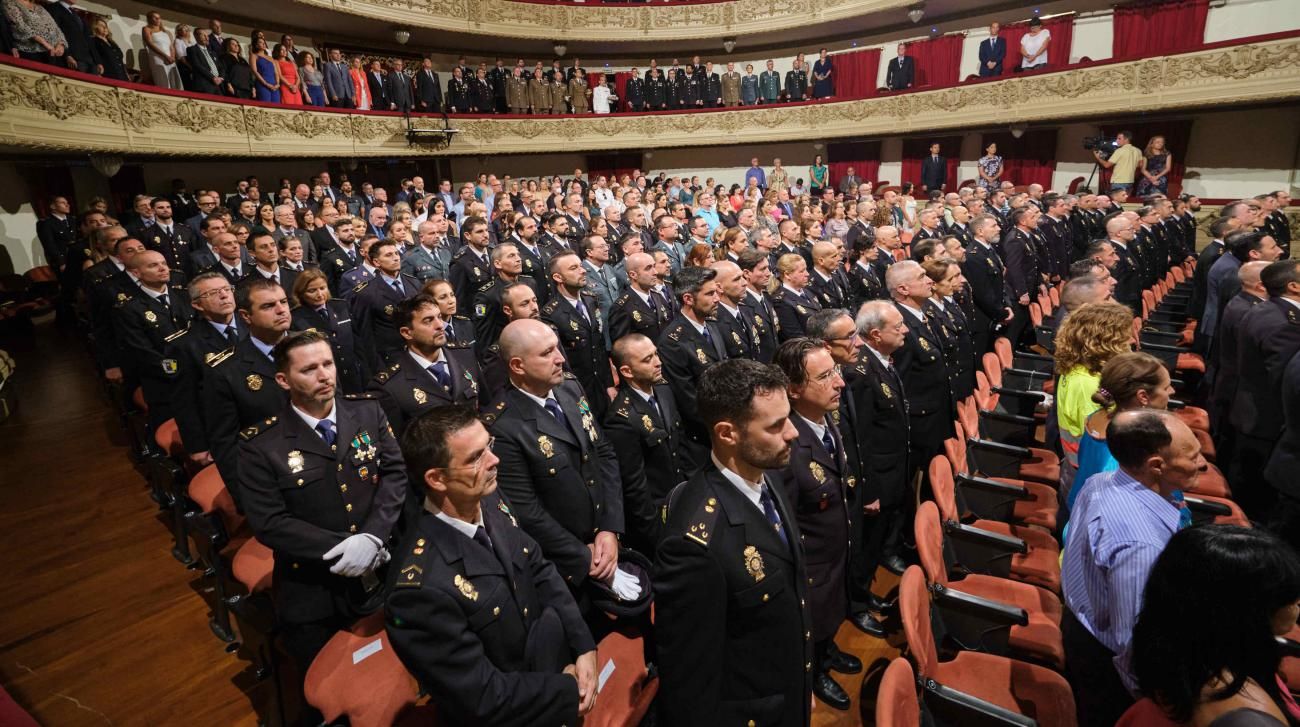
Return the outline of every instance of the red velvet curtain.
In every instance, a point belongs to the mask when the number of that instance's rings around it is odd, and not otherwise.
[[[1114,10],[1113,57],[1119,59],[1156,56],[1193,50],[1203,45],[1208,9],[1208,0],[1145,0],[1118,6]]]
[[[856,176],[863,181],[875,182],[879,173],[881,141],[865,141],[863,142],[845,142],[828,144],[827,151],[830,184],[837,188],[840,182],[847,175],[848,167],[853,167]],[[838,62],[835,71],[839,72]]]
[[[625,92],[627,83],[631,76],[631,71],[614,72],[614,91],[618,98],[616,105],[612,110],[613,112],[628,111],[629,109]]]
[[[863,98],[876,95],[878,74],[881,51],[878,47],[839,54],[833,56],[835,95],[841,98]]]
[[[1043,29],[1050,33],[1050,44],[1048,50],[1048,67],[1053,70],[1058,70],[1069,64],[1075,15],[1071,14],[1065,16],[1042,20]],[[1028,21],[1011,24],[1003,27],[1001,34],[1006,40],[1007,50],[1003,68],[1004,76],[1018,70],[1021,60],[1019,53],[1021,39],[1028,31]]]
[[[929,146],[934,143],[939,143],[941,147],[940,154],[946,158],[946,176],[948,189],[955,189],[960,182],[957,178],[962,137],[958,136],[934,137],[910,139],[904,139],[903,144],[901,171],[901,178],[897,183],[910,182],[920,188],[922,159],[929,155]]]
[[[959,78],[963,42],[965,37],[962,32],[928,39],[906,44],[905,53],[914,59],[915,69],[914,88],[940,87],[955,85]]]
[[[1050,190],[1056,163],[1057,129],[1029,130],[1018,139],[1008,132],[988,133],[983,135],[981,150],[991,143],[998,144],[998,154],[1003,158],[1004,170],[1001,179],[1019,186],[1037,183]]]
[[[1192,123],[1192,119],[1177,119],[1157,122],[1141,122],[1129,124],[1118,123],[1102,126],[1101,133],[1110,139],[1121,131],[1130,131],[1134,135],[1131,143],[1143,150],[1150,139],[1157,135],[1165,137],[1166,148],[1173,156],[1173,164],[1167,178],[1169,195],[1173,196],[1181,192],[1181,184],[1185,171],[1185,157],[1189,142]],[[1109,189],[1111,170],[1102,168],[1099,173],[1100,181],[1094,191]],[[1140,173],[1135,179],[1135,183],[1141,180]]]

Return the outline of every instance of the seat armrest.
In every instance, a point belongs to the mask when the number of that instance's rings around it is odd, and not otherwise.
[[[922,698],[932,715],[942,724],[977,725],[995,727],[1036,727],[1039,723],[1031,718],[1011,711],[972,695],[949,688],[929,678],[923,678]]]
[[[1015,398],[1032,400],[1036,403],[1041,403],[1046,401],[1046,396],[1044,392],[1037,392],[1014,389],[1010,389],[1002,387],[991,387],[993,392],[1003,396]]]
[[[967,438],[968,445],[977,449],[981,449],[1000,454],[1010,457],[1022,459],[1032,459],[1032,454],[1028,448],[973,438]]]
[[[1024,609],[938,585],[931,589],[937,605],[946,608],[960,609],[987,620],[997,622],[1002,625],[1028,626],[1028,614]]]
[[[1008,423],[1027,426],[1036,426],[1037,422],[1032,418],[1011,413],[994,410],[982,409],[978,411],[981,418],[986,418]]]
[[[992,492],[1009,495],[1018,499],[1030,499],[1030,494],[1028,488],[1016,484],[1001,482],[991,479],[983,478],[965,474],[955,474],[955,480],[960,486],[965,487],[977,488]]]
[[[1187,349],[1153,343],[1143,340],[1141,343],[1141,349],[1145,350],[1169,353],[1186,353],[1191,351]]]
[[[1211,517],[1227,516],[1231,514],[1232,510],[1227,506],[1222,503],[1209,501],[1190,496],[1185,496],[1185,502],[1194,515],[1207,515]]]
[[[1300,643],[1283,637],[1275,637],[1283,657],[1300,657]]]
[[[1028,552],[1027,542],[1021,539],[996,533],[972,526],[956,522],[952,522],[945,525],[946,532],[950,536],[978,542],[1010,553],[1023,554]]]

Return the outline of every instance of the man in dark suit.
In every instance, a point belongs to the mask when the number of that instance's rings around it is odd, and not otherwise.
[[[96,74],[96,66],[92,52],[91,34],[88,23],[83,20],[73,6],[74,0],[63,0],[59,2],[44,3],[43,7],[55,21],[66,40],[66,44],[61,64],[68,68],[90,74]],[[55,58],[51,60],[59,64],[60,59]]]
[[[476,408],[480,399],[486,401],[482,375],[471,346],[464,344],[452,344],[447,341],[444,322],[436,302],[431,296],[421,293],[395,305],[394,322],[407,346],[405,351],[393,357],[393,364],[376,374],[367,390],[377,397],[399,438],[413,420],[433,408],[451,404],[464,404]]]
[[[276,415],[241,431],[239,448],[244,510],[253,534],[274,553],[273,598],[285,648],[303,673],[334,633],[382,606],[382,568],[389,558],[390,539],[407,491],[407,474],[397,442],[378,403],[365,397],[337,396],[331,348],[324,334],[308,330],[283,339],[272,351],[276,379],[266,384],[287,393],[288,402]]]
[[[115,339],[112,315],[114,308],[138,293],[137,279],[125,267],[132,257],[146,250],[143,243],[129,236],[121,226],[111,226],[95,232],[96,247],[106,257],[86,270],[82,283],[91,323],[92,349],[97,366],[110,383],[122,383],[124,379],[121,353]]]
[[[1140,260],[1136,258],[1131,248],[1136,236],[1133,222],[1122,216],[1117,216],[1110,219],[1105,226],[1107,237],[1117,256],[1116,262],[1110,273],[1116,280],[1113,296],[1116,301],[1131,307],[1137,316],[1141,314],[1142,293]]]
[[[1237,223],[1230,218],[1221,218],[1211,223],[1210,230],[1211,240],[1199,254],[1192,281],[1193,286],[1192,293],[1187,305],[1187,317],[1199,321],[1205,313],[1208,289],[1208,272],[1225,251],[1224,237],[1236,227]],[[1208,346],[1208,338],[1197,331],[1194,348],[1203,353]]]
[[[618,457],[623,489],[623,502],[626,532],[630,546],[641,553],[654,553],[662,527],[662,509],[669,491],[677,484],[685,481],[706,459],[705,452],[685,437],[679,407],[670,386],[662,379],[662,366],[653,341],[637,332],[616,340],[613,349],[613,360],[619,371],[621,386],[604,420],[605,430]]]
[[[416,94],[415,98],[416,110],[431,113],[441,111],[443,100],[441,84],[437,73],[432,69],[432,62],[429,58],[425,58],[420,69],[415,76]]]
[[[174,220],[172,205],[169,199],[158,197],[152,201],[153,222],[142,231],[142,239],[148,248],[162,253],[171,269],[183,274],[192,251],[198,247],[198,240],[189,227]]]
[[[598,427],[588,398],[571,374],[566,374],[558,337],[546,324],[535,320],[515,320],[506,327],[500,339],[501,357],[506,362],[510,382],[501,398],[489,410],[487,418],[501,461],[498,481],[524,530],[534,538],[572,589],[580,589],[590,581],[611,584],[618,565],[618,537],[625,531],[618,460],[609,441]]]
[[[670,494],[656,564],[656,632],[660,671],[659,722],[676,725],[743,724],[747,714],[766,724],[799,727],[810,721],[813,668],[812,617],[808,604],[806,561],[795,510],[781,488],[764,473],[786,467],[797,432],[790,420],[785,377],[778,369],[749,360],[730,360],[709,369],[700,380],[698,408],[713,449],[710,464]],[[743,693],[745,702],[729,701]]]
[[[1214,434],[1216,457],[1226,463],[1235,462],[1234,451],[1236,436],[1229,417],[1240,379],[1238,352],[1240,347],[1241,323],[1250,310],[1268,298],[1268,294],[1259,277],[1269,263],[1257,260],[1244,263],[1238,271],[1241,289],[1227,304],[1219,318],[1219,327],[1206,357],[1207,367],[1206,377],[1211,383],[1209,411],[1211,430]]]
[[[49,202],[49,214],[37,222],[36,231],[47,263],[57,275],[61,272],[65,264],[68,248],[76,238],[77,230],[71,214],[71,207],[67,197],[56,196]]]
[[[1300,352],[1293,355],[1283,372],[1282,383],[1280,391],[1285,425],[1282,433],[1263,472],[1266,481],[1277,491],[1278,505],[1271,518],[1271,529],[1293,545],[1300,544],[1300,490],[1295,475],[1300,469]]]
[[[493,279],[479,287],[474,295],[473,314],[475,333],[475,347],[480,353],[495,342],[507,322],[502,305],[502,292],[510,285],[519,282],[533,288],[536,294],[536,284],[533,278],[522,275],[521,257],[515,244],[504,243],[492,249],[491,258],[494,274]]]
[[[861,660],[839,650],[833,638],[849,613],[847,586],[847,565],[850,542],[850,504],[856,484],[845,453],[847,449],[830,413],[838,411],[844,382],[836,364],[822,341],[810,338],[796,338],[783,343],[773,361],[789,380],[790,422],[798,433],[787,466],[772,473],[773,484],[782,487],[796,517],[807,562],[808,596],[813,645],[813,694],[836,709],[847,710],[851,704],[849,695],[830,675],[830,670],[852,675],[862,670]]]
[[[211,455],[233,499],[239,504],[242,500],[239,463],[238,434],[247,427],[259,424],[280,413],[287,399],[286,393],[275,384],[276,371],[271,355],[274,345],[284,338],[291,324],[291,314],[285,292],[278,285],[264,280],[254,279],[236,288],[236,303],[240,327],[248,332],[235,346],[208,361],[200,386],[204,424]]]
[[[705,412],[698,408],[696,390],[701,374],[712,365],[727,358],[721,331],[714,318],[720,295],[716,271],[708,268],[686,267],[675,278],[676,292],[681,307],[678,315],[665,329],[657,343],[665,377],[681,407],[688,437],[699,446],[708,446],[708,433],[703,420]]]
[[[932,143],[929,148],[929,155],[922,160],[921,169],[921,182],[924,191],[929,192],[943,189],[946,183],[947,171],[947,159],[940,155],[940,143]]]
[[[905,55],[905,45],[900,43],[897,47],[897,57],[889,61],[886,77],[886,88],[895,91],[905,90],[913,87],[914,81],[914,59]]]
[[[893,355],[900,379],[905,388],[909,419],[909,483],[916,471],[923,474],[931,458],[943,451],[943,441],[952,435],[953,401],[941,337],[935,330],[939,323],[928,318],[921,309],[932,293],[933,285],[920,264],[913,261],[903,261],[891,267],[887,276],[887,284],[908,329],[903,343]],[[908,512],[906,521],[911,522],[912,513]]]
[[[217,62],[218,55],[214,56],[209,49],[207,41],[208,31],[204,29],[199,29],[194,32],[196,42],[187,49],[186,55],[191,71],[191,90],[195,92],[220,95],[222,86],[225,82]]]
[[[350,303],[351,312],[361,354],[365,359],[369,370],[377,371],[394,356],[400,353],[406,346],[398,331],[393,315],[396,304],[415,295],[420,289],[419,280],[400,272],[401,260],[396,241],[385,239],[373,243],[367,253],[370,264],[376,268],[376,275],[357,289]]]
[[[746,284],[745,295],[739,305],[740,310],[753,324],[753,330],[757,342],[754,358],[763,363],[770,363],[778,346],[779,326],[777,315],[766,290],[771,278],[771,270],[768,254],[762,250],[752,249],[741,252],[737,262]]]
[[[1002,248],[1005,254],[1006,271],[1005,276],[1010,295],[1014,316],[1008,328],[1008,336],[1013,345],[1017,345],[1029,324],[1028,307],[1043,290],[1043,265],[1034,238],[1040,213],[1032,205],[1012,210],[1009,221],[1012,227],[1003,237]]]
[[[868,634],[883,638],[884,629],[879,618],[871,613],[881,609],[882,603],[871,591],[871,583],[882,560],[894,572],[905,566],[901,554],[906,502],[910,497],[908,450],[908,416],[906,392],[891,356],[904,345],[909,328],[895,306],[885,301],[871,301],[864,305],[855,322],[859,336],[864,345],[847,394],[852,399],[860,424],[857,441],[862,473],[853,512],[855,517],[849,565],[849,583],[854,625]]]
[[[982,41],[979,47],[979,67],[978,76],[983,77],[1002,76],[1004,61],[1007,49],[1006,40],[999,35],[1000,23],[992,22],[989,29],[989,38]]]
[[[390,102],[387,96],[387,82],[379,60],[373,60],[366,74],[366,78],[371,97],[372,109],[390,109]]]
[[[787,102],[794,102],[809,100],[809,87],[807,73],[800,60],[796,59],[793,64],[792,69],[786,73],[784,87]]]
[[[1237,359],[1239,376],[1229,418],[1237,437],[1233,452],[1235,463],[1230,474],[1235,499],[1252,519],[1266,519],[1275,504],[1276,494],[1263,485],[1262,471],[1279,437],[1285,422],[1279,392],[1282,386],[1283,372],[1300,346],[1300,260],[1288,259],[1271,263],[1259,275],[1270,298],[1253,307],[1242,319]]]
[[[385,79],[385,96],[390,110],[406,113],[414,109],[414,102],[412,96],[411,78],[404,73],[404,62],[400,59],[394,59],[390,70]]]
[[[577,253],[565,252],[551,258],[549,269],[556,293],[541,309],[541,318],[556,331],[570,368],[585,392],[597,417],[603,417],[609,402],[607,391],[613,384],[605,342],[606,324],[595,295],[585,289],[587,274]]]
[[[344,61],[340,50],[336,48],[330,50],[328,62],[323,65],[324,87],[328,103],[332,107],[350,109],[355,107],[354,90],[348,66]]]
[[[737,264],[729,259],[712,263],[710,267],[716,272],[720,291],[719,304],[715,311],[717,327],[722,334],[722,338],[727,358],[745,358],[757,360],[760,342],[752,315],[745,312],[740,306],[747,296],[747,286],[743,272]]]
[[[496,491],[503,464],[492,451],[492,439],[470,406],[442,406],[413,423],[401,451],[410,471],[421,480],[412,487],[425,504],[402,541],[391,575],[387,631],[395,652],[448,721],[460,724],[577,724],[595,703],[598,678],[595,641],[562,577],[536,540],[520,527],[513,510]]]
[[[628,277],[626,292],[615,300],[610,316],[610,339],[616,342],[630,333],[637,333],[656,341],[672,318],[670,305],[653,289],[658,283],[653,256],[642,252],[630,254],[624,261],[624,268]]]
[[[976,313],[971,325],[975,353],[980,356],[992,350],[993,334],[997,326],[1007,324],[1013,317],[1013,310],[1008,302],[1005,281],[1005,266],[993,246],[1000,235],[999,223],[990,215],[982,215],[972,220],[971,229],[975,241],[967,250],[966,261],[961,265],[963,273],[970,285]]]

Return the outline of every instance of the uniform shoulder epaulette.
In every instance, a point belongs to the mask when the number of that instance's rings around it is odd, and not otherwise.
[[[366,288],[370,281],[371,280],[365,280],[353,288],[353,292],[357,293]]]
[[[374,378],[376,382],[381,383],[381,384],[387,382],[391,376],[390,372],[386,370],[377,373]]]
[[[232,347],[218,354],[207,361],[208,365],[211,367],[215,367],[227,360],[234,354],[234,348]]]
[[[554,313],[558,306],[559,300],[559,296],[556,296],[547,302],[542,308],[542,312],[548,314]]]
[[[478,288],[478,292],[484,292],[494,287],[496,283],[496,279],[489,281]]]
[[[718,515],[718,502],[715,496],[709,495],[701,500],[686,525],[683,535],[687,538],[707,547],[711,538]],[[669,507],[673,498],[669,497],[665,508]]]
[[[452,316],[453,320],[458,321],[463,321],[467,323],[471,323],[471,320],[466,316],[457,313]]]
[[[190,327],[185,328],[177,331],[165,337],[164,340],[166,342],[172,342],[180,338],[190,331]]]
[[[393,588],[417,588],[421,586],[424,572],[424,565],[426,560],[427,542],[425,538],[419,536],[414,542],[409,552],[404,557],[393,584]]]
[[[503,399],[499,399],[491,405],[488,409],[482,416],[483,421],[488,425],[492,425],[499,416],[506,410],[507,402]]]
[[[114,305],[114,307],[120,309],[135,299],[130,293],[120,292]]]
[[[277,423],[277,417],[273,416],[264,420],[263,424],[249,426],[240,432],[240,436],[244,441],[248,441],[254,438],[259,434],[268,430]]]
[[[344,399],[350,401],[376,400],[376,396],[374,394],[367,392],[362,392],[360,393],[354,393],[344,394]]]
[[[564,379],[576,381],[577,377],[570,371],[566,371],[563,373]]]
[[[622,418],[629,419],[632,406],[630,395],[625,392],[614,401],[613,405],[615,413]]]
[[[461,349],[467,349],[473,345],[468,342],[456,341],[452,341],[448,340],[444,345],[445,348],[460,350]]]
[[[674,341],[678,341],[684,329],[684,324],[678,323],[677,325],[668,331],[667,336]]]
[[[625,304],[629,298],[629,294],[626,293],[621,296],[615,301],[615,305],[620,306]]]

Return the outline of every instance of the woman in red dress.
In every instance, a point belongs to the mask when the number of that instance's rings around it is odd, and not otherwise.
[[[296,62],[291,58],[282,44],[278,44],[274,47],[273,56],[280,70],[282,80],[281,91],[281,103],[284,105],[303,106],[302,81]]]

